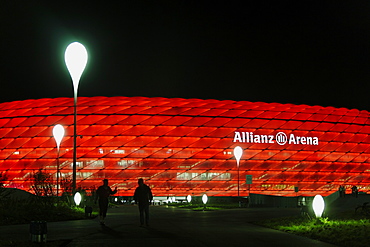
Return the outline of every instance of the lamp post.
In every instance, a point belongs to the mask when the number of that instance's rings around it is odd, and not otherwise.
[[[58,124],[53,127],[53,135],[57,145],[57,196],[59,196],[59,164],[60,166],[59,158],[60,148],[60,144],[64,136],[65,132],[65,131],[62,125]]]
[[[69,72],[73,82],[74,92],[74,123],[73,146],[73,175],[72,192],[75,193],[76,189],[76,176],[77,150],[76,146],[77,132],[76,128],[77,124],[77,96],[79,81],[84,70],[85,69],[88,57],[87,51],[83,45],[77,42],[73,42],[66,48],[65,55],[65,60],[66,66]]]
[[[206,208],[206,204],[208,200],[208,196],[205,194],[203,194],[202,198],[203,206],[204,204],[204,209],[203,210],[207,209]]]
[[[240,146],[236,146],[234,149],[234,153],[235,159],[236,157],[238,171],[237,176],[238,193],[238,197],[240,196],[240,192],[239,179],[239,164],[243,151],[243,150]]]

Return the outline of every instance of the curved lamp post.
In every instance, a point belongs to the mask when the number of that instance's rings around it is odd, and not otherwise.
[[[65,132],[64,128],[62,125],[58,124],[53,127],[53,135],[57,145],[57,196],[59,196],[59,167],[60,163],[59,162],[60,144],[64,136]]]
[[[236,146],[234,149],[234,155],[236,159],[237,163],[238,172],[237,176],[238,190],[238,197],[240,196],[240,192],[239,179],[239,164],[241,157],[243,153],[243,149],[239,146]]]
[[[77,156],[76,140],[77,136],[76,132],[77,132],[76,128],[77,124],[77,96],[79,81],[87,63],[88,57],[87,51],[83,45],[77,42],[73,42],[66,48],[65,55],[65,60],[66,66],[69,72],[73,82],[74,90],[74,124],[73,147],[73,180],[72,189],[74,194],[76,190],[76,164],[77,160],[76,156]]]

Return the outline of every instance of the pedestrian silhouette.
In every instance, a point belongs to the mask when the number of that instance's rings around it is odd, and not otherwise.
[[[352,188],[352,195],[356,197],[357,199],[358,195],[358,190],[357,186],[354,185]]]
[[[340,197],[345,197],[345,187],[342,185],[340,185],[339,189]]]
[[[108,186],[108,179],[104,179],[103,181],[103,185],[99,186],[99,187],[96,192],[95,204],[96,203],[98,199],[99,205],[99,212],[100,224],[103,225],[105,224],[105,220],[107,212],[108,206],[109,201],[108,200],[109,196],[116,193],[117,191],[117,186],[114,191]]]
[[[135,191],[134,196],[135,203],[138,204],[140,215],[140,223],[142,227],[144,224],[144,220],[145,218],[145,223],[148,227],[149,225],[149,204],[150,206],[152,199],[153,201],[153,196],[150,187],[145,184],[144,185],[144,181],[142,178],[138,179],[138,186]]]

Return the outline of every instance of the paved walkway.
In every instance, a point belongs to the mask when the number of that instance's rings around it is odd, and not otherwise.
[[[56,240],[66,240],[64,246],[75,247],[90,246],[147,246],[178,246],[183,247],[199,246],[226,247],[239,246],[272,246],[276,247],[297,246],[308,246],[329,247],[333,245],[310,239],[254,225],[250,222],[273,217],[281,217],[299,214],[299,209],[257,208],[245,208],[216,211],[197,211],[161,206],[151,206],[151,222],[150,227],[139,227],[138,210],[136,206],[123,206],[118,208],[112,208],[108,210],[106,226],[100,226],[98,219],[93,219],[59,222],[47,222],[48,232],[47,239],[50,243]],[[22,225],[0,226],[0,239],[29,240],[29,225]]]

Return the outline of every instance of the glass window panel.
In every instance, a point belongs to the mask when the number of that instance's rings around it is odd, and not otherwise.
[[[23,117],[17,117],[19,118],[14,118],[9,121],[9,122],[4,125],[4,127],[11,128],[17,127],[18,126],[23,122],[27,120],[27,118]]]
[[[199,127],[203,125],[212,119],[213,118],[205,117],[195,117],[191,119],[184,124],[187,126],[194,126]]]
[[[286,129],[291,130],[298,129],[302,124],[302,122],[298,121],[289,121],[287,122],[280,127],[280,129]]]
[[[358,144],[350,151],[353,152],[357,153],[361,153],[363,152],[369,148],[369,145],[367,144]]]
[[[16,128],[12,128],[12,130],[4,135],[3,136],[4,138],[17,137],[18,137],[23,133],[28,130],[28,127],[18,127]]]
[[[163,121],[163,125],[172,125],[177,126],[181,125],[186,122],[192,119],[191,117],[175,116],[164,122]]]
[[[113,125],[100,133],[99,135],[104,136],[115,136],[120,135],[125,131],[133,127],[132,125]]]
[[[158,147],[165,147],[179,139],[181,137],[168,137],[162,136],[147,144],[147,146]]]
[[[136,138],[125,144],[125,146],[135,146],[142,147],[153,141],[159,137],[149,136],[140,136]]]
[[[294,115],[296,115],[296,113],[294,112],[286,112],[284,111],[282,112],[277,115],[276,115],[275,119],[282,119],[291,120]]]
[[[0,128],[0,138],[2,138],[14,129],[10,128]]]
[[[209,110],[204,112],[199,115],[202,116],[208,116],[215,117],[219,116],[223,113],[227,111],[227,109],[209,109]]]
[[[97,135],[102,132],[111,127],[109,126],[111,125],[90,125],[92,126],[88,126],[88,127],[81,131],[79,131],[79,135],[83,135],[84,136],[88,135],[92,136]]]
[[[206,108],[192,108],[188,110],[187,110],[182,113],[184,115],[196,116],[200,115],[204,112],[208,111],[208,109]]]
[[[150,108],[149,106],[131,106],[133,107],[126,108],[118,112],[118,114],[122,114],[126,115],[137,114],[140,112],[141,112]]]
[[[249,123],[252,121],[249,119],[233,119],[224,124],[225,127],[235,127],[240,128],[246,125],[247,126],[249,127]]]
[[[120,125],[135,125],[139,124],[149,118],[151,117],[149,116],[133,115],[134,116],[130,116],[123,120],[124,121],[119,122]]]
[[[341,152],[348,152],[354,148],[357,144],[358,143],[339,143],[341,144],[336,150],[336,151]]]
[[[352,125],[347,126],[349,127],[344,131],[349,132],[359,132],[359,130],[363,127],[359,125],[350,124]]]
[[[214,128],[216,129],[205,136],[210,137],[221,137],[232,136],[234,134],[235,130],[234,128],[217,128],[219,129]]]
[[[42,145],[42,144],[50,139],[49,137],[35,137],[33,138],[28,138],[28,141],[25,143],[24,143],[22,147],[38,147]],[[63,139],[62,142],[63,144]]]
[[[198,140],[199,140],[199,138],[193,137],[183,137],[181,138],[180,138],[174,142],[168,145],[168,147],[187,147],[189,146]]]
[[[186,135],[189,136],[204,137],[209,133],[215,130],[217,128],[211,127],[201,127],[197,128],[193,131]]]
[[[120,147],[124,145],[131,140],[137,137],[135,136],[114,136],[116,137],[112,137],[105,139],[105,142],[100,146],[113,146]]]
[[[146,136],[156,136],[158,137],[166,134],[172,130],[176,128],[176,126],[153,126],[151,127],[153,128],[146,132],[145,133]]]
[[[319,149],[322,151],[333,151],[338,149],[341,145],[341,143],[337,142],[330,142],[328,143]]]
[[[152,107],[148,108],[141,112],[141,114],[146,114],[151,115],[162,114],[162,112],[163,112],[171,108],[172,107],[168,107],[156,106],[157,107]]]
[[[80,125],[92,125],[99,121],[100,120],[105,118],[105,116],[99,115],[92,115],[86,116],[84,117],[79,114],[81,114],[79,111],[78,115],[79,113],[78,117],[79,116],[77,124]]]
[[[219,127],[223,126],[228,122],[232,120],[231,118],[217,118],[213,119],[204,124],[204,126],[212,126]]]
[[[341,142],[347,142],[355,135],[351,133],[338,133],[338,135],[335,137],[336,138],[332,137],[334,141]],[[337,134],[337,133],[333,133],[332,135]]]
[[[140,125],[136,126],[134,126],[131,128],[127,130],[122,134],[125,135],[138,135],[136,136],[142,135],[149,130],[150,130],[154,127],[152,126]]]
[[[196,127],[182,126],[180,126],[176,128],[167,133],[166,136],[181,136],[179,137],[183,136],[187,135],[187,134],[196,129]]]
[[[14,140],[14,138],[1,138],[0,141],[0,149],[6,148],[8,145],[9,144],[13,142]]]
[[[237,117],[242,114],[246,112],[245,110],[229,110],[221,114],[220,115],[220,116],[231,117]]]
[[[149,156],[152,158],[166,158],[170,157],[175,154],[181,150],[183,149],[181,148],[161,148],[154,152]]]
[[[104,114],[117,114],[122,111],[123,111],[128,108],[129,108],[131,107],[127,105],[123,106],[124,105],[116,106],[113,105],[108,108],[105,108],[103,111]]]
[[[191,109],[192,108],[186,107],[173,107],[167,110],[162,112],[162,114],[167,115],[172,115],[176,116],[177,115],[182,115],[183,113],[184,112]]]
[[[209,147],[220,140],[219,138],[204,138],[206,137],[202,138],[196,142],[191,145],[190,147],[198,147],[207,148]]]
[[[140,123],[143,125],[159,125],[163,123],[172,118],[173,117],[167,116],[152,116],[146,120]]]
[[[152,154],[157,152],[160,149],[158,148],[152,148],[144,147],[146,148],[141,148],[136,150],[136,151],[131,152],[128,156],[130,158],[143,158],[151,156]]]

